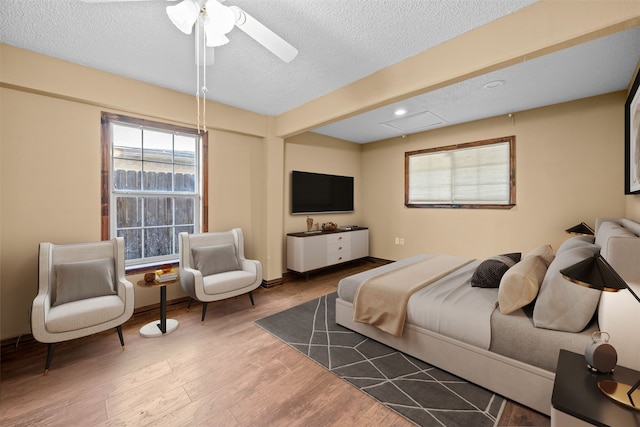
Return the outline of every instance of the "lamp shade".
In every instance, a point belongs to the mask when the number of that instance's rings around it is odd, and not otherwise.
[[[185,0],[175,5],[166,7],[166,13],[174,25],[181,31],[186,34],[191,34],[193,26],[197,19],[200,12],[200,7],[195,0]]]
[[[221,5],[217,0],[210,0],[205,4],[206,16],[204,22],[204,26],[206,37],[206,46],[213,47],[221,46],[229,42],[229,40],[226,36],[233,28],[235,24],[235,17],[233,12],[229,7]]]
[[[615,292],[624,289],[628,289],[627,284],[601,255],[598,253],[591,257],[586,259],[575,264],[560,270],[564,278],[574,283],[597,290]]]
[[[566,230],[564,230],[568,233],[572,234],[589,235],[594,235],[594,230],[584,222],[581,222],[581,223]]]

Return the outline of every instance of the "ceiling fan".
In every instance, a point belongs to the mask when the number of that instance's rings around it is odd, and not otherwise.
[[[230,41],[226,35],[236,26],[285,62],[290,62],[297,56],[298,50],[246,12],[237,6],[226,6],[222,4],[225,0],[183,0],[178,3],[166,7],[167,15],[175,26],[185,34],[191,34],[194,27],[198,33],[201,26],[204,31],[205,46],[210,47],[222,46]],[[80,0],[86,3],[124,2],[129,1],[166,1],[173,2],[177,0]]]

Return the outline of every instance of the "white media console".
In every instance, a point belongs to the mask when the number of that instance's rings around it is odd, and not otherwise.
[[[327,231],[307,233],[303,232],[287,234],[287,269],[302,273],[317,269],[369,256],[369,239],[368,228],[354,227],[348,230]]]

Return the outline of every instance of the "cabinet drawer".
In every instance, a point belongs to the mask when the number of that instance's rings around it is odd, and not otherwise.
[[[327,265],[331,265],[347,261],[349,261],[349,253],[347,252],[338,252],[331,254],[327,254]]]
[[[332,243],[327,243],[327,265],[330,265],[350,260],[351,258],[350,242],[349,239],[341,239],[343,240],[338,240]]]
[[[327,245],[332,245],[346,242],[350,242],[350,233],[337,233],[335,234],[330,234],[326,236],[327,240]]]

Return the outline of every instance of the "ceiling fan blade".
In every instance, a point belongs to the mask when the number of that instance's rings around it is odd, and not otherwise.
[[[258,42],[282,60],[287,63],[293,60],[298,55],[298,50],[243,10],[236,6],[229,6],[233,11],[236,18],[236,26]]]

